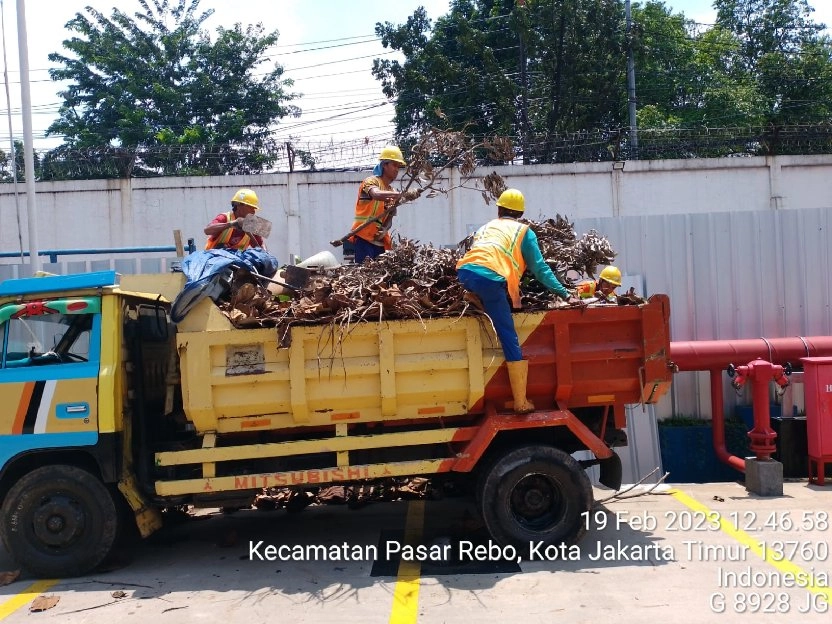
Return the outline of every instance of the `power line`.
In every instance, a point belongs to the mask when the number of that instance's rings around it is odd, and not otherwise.
[[[284,73],[301,71],[302,70],[335,64],[370,58],[376,58],[387,55],[398,53],[398,51],[392,51],[375,54],[356,57],[352,57],[347,59],[340,59],[333,61],[329,61],[301,67],[291,68],[284,68]]]

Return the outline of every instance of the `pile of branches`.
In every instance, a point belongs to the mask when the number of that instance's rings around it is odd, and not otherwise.
[[[514,157],[514,146],[509,138],[497,136],[486,138],[476,143],[463,131],[454,131],[432,128],[421,136],[418,142],[411,148],[405,173],[402,181],[406,191],[415,183],[418,188],[418,195],[427,192],[427,197],[434,197],[441,193],[446,195],[456,187],[445,188],[441,186],[441,178],[450,169],[457,169],[460,177],[459,188],[479,189],[486,204],[495,199],[506,189],[503,179],[495,171],[480,180],[474,177],[477,165],[490,162],[510,162]]]
[[[342,335],[357,323],[385,320],[443,318],[483,314],[482,309],[458,281],[455,267],[465,250],[464,240],[457,249],[440,249],[400,237],[393,249],[360,265],[346,265],[313,275],[306,285],[286,302],[277,300],[249,273],[238,273],[233,281],[231,299],[219,306],[236,327],[277,327],[281,345],[288,345],[290,327],[297,324],[331,325],[340,329]],[[560,281],[570,290],[578,280],[594,277],[600,267],[610,263],[615,255],[607,239],[592,230],[579,238],[567,219],[558,217],[540,222],[527,222],[537,235],[544,258]],[[524,311],[551,310],[558,305],[553,295],[528,272],[521,283]]]
[[[400,239],[394,249],[360,265],[348,265],[314,274],[304,287],[287,301],[276,300],[248,273],[238,273],[232,283],[232,295],[228,304],[220,304],[220,308],[236,327],[277,327],[280,345],[289,345],[289,327],[297,324],[334,325],[344,333],[357,323],[386,320],[454,317],[482,313],[466,297],[466,292],[457,279],[455,267],[460,255],[458,251],[425,246],[409,239]]]
[[[426,478],[420,477],[404,478],[404,477],[377,480],[369,483],[350,485],[336,485],[304,490],[295,490],[288,488],[266,488],[254,499],[253,507],[267,512],[276,509],[285,509],[290,512],[297,512],[308,506],[331,505],[345,504],[354,509],[373,503],[407,500],[438,500],[460,493],[451,481],[435,484]]]
[[[523,220],[537,236],[542,256],[559,280],[570,291],[578,281],[590,278],[594,279],[598,269],[611,263],[616,255],[608,240],[593,229],[578,238],[572,223],[560,215],[540,222]],[[553,295],[528,272],[521,283],[521,292],[524,309],[535,310],[547,309],[553,299]]]

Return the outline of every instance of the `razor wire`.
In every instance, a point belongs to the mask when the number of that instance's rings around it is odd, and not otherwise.
[[[379,152],[386,145],[397,141],[389,135],[369,135],[358,139],[318,141],[295,139],[274,139],[255,147],[229,144],[121,147],[72,148],[64,146],[55,149],[36,151],[36,172],[40,181],[78,179],[282,173],[292,171],[334,171],[371,169],[377,161]],[[634,149],[628,128],[597,129],[544,136],[536,135],[528,140],[518,137],[510,137],[516,147],[514,160],[504,163],[489,162],[488,165],[625,161],[636,159],[650,160],[793,155],[832,154],[832,122],[811,125],[668,128],[643,128],[638,130],[638,150]],[[0,182],[12,182],[10,157],[4,152],[0,152]]]

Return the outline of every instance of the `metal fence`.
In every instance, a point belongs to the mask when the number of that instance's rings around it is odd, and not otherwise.
[[[111,270],[121,274],[164,273],[170,271],[180,260],[175,246],[148,246],[144,247],[42,250],[37,255],[49,259],[42,264],[41,271],[63,275],[77,273]],[[29,252],[18,253],[12,252],[0,252],[0,281],[30,276]],[[184,249],[184,253],[193,253],[196,249],[194,240],[190,239]]]

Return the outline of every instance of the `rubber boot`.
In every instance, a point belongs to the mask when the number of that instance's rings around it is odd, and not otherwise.
[[[532,402],[528,400],[526,396],[528,372],[528,360],[506,362],[508,372],[514,401],[514,411],[518,414],[524,414],[533,411],[535,408]]]

